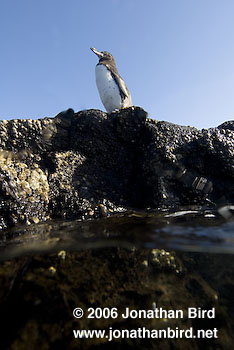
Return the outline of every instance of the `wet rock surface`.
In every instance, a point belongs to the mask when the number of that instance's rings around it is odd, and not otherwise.
[[[167,208],[190,204],[203,205],[227,204],[233,201],[234,194],[233,185],[234,171],[233,157],[234,147],[233,122],[226,122],[217,128],[201,131],[191,127],[185,127],[165,122],[146,119],[147,113],[139,107],[133,107],[107,114],[98,110],[88,110],[75,113],[70,109],[59,114],[54,118],[47,118],[36,120],[22,120],[0,121],[0,228],[7,228],[19,223],[35,223],[52,218],[85,219],[102,217],[121,212],[127,208]]]

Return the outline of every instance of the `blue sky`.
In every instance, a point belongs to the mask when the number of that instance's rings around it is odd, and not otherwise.
[[[234,119],[234,0],[65,0],[0,0],[0,119],[27,118],[37,119],[47,116],[54,116],[59,112],[71,107],[76,111],[93,108],[105,110],[99,97],[95,82],[95,66],[98,58],[91,52],[90,47],[108,51],[114,55],[118,69],[131,92],[134,105],[141,106],[149,113],[149,117],[159,120],[164,120],[183,125],[189,125],[204,128],[216,126],[226,120]]]

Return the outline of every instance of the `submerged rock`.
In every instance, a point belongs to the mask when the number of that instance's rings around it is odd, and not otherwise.
[[[0,228],[6,228],[19,223],[35,223],[52,218],[96,218],[121,212],[129,208],[168,208],[190,204],[226,204],[232,202],[234,197],[233,183],[234,175],[234,139],[233,122],[226,122],[217,128],[199,131],[195,128],[181,126],[166,122],[146,119],[147,113],[139,107],[131,107],[109,114],[96,110],[88,110],[75,113],[70,109],[59,114],[54,118],[47,118],[36,120],[13,120],[0,122]]]
[[[61,251],[56,254],[27,256],[0,263],[0,309],[2,320],[1,348],[14,350],[29,349],[111,349],[108,337],[91,337],[75,338],[72,330],[105,330],[108,335],[110,328],[118,330],[132,330],[137,329],[160,330],[169,328],[173,330],[193,329],[195,336],[186,340],[186,336],[179,337],[121,336],[111,339],[111,348],[116,349],[185,349],[197,350],[203,348],[210,349],[232,349],[234,340],[233,295],[234,286],[233,275],[233,256],[169,252],[158,249],[148,250],[144,249],[132,250],[105,247],[101,249],[91,249],[74,252]],[[122,314],[126,314],[126,308],[133,310],[165,310],[163,313],[158,312],[154,317],[123,318]],[[188,317],[188,308],[207,310],[215,309],[215,318]],[[91,308],[98,310],[112,309],[117,312],[117,317],[88,317]],[[217,330],[218,337],[196,338],[196,330]],[[73,317],[73,310],[78,307],[83,309],[85,315],[80,319]],[[181,311],[181,316],[167,316],[166,310],[176,311]]]

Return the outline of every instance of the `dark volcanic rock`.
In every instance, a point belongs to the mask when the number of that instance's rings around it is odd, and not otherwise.
[[[180,126],[165,122],[157,122],[153,120],[146,120],[147,113],[139,107],[133,107],[108,114],[95,110],[89,110],[76,113],[71,109],[61,113],[54,118],[47,118],[36,120],[23,120],[1,121],[0,126],[0,140],[1,144],[0,159],[0,215],[1,229],[20,223],[38,222],[52,217],[79,218],[92,218],[110,215],[128,208],[145,208],[174,207],[178,205],[217,203],[228,203],[233,201],[234,194],[233,187],[234,170],[233,157],[234,147],[233,122],[226,122],[218,128],[200,131],[194,128]]]
[[[233,186],[234,173],[233,171],[234,133],[230,130],[218,129],[220,128],[199,131],[195,128],[176,125],[165,122],[156,122],[149,120],[146,125],[146,131],[142,143],[142,154],[141,161],[143,165],[141,175],[140,173],[143,191],[143,205],[149,205],[153,207],[161,206],[186,205],[194,203],[201,204],[210,201],[217,203],[226,203],[232,201],[234,197]]]

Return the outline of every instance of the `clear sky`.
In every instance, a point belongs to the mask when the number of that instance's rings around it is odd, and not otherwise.
[[[95,68],[97,58],[90,49],[91,45],[101,51],[109,51],[114,55],[118,69],[131,92],[134,105],[141,106],[149,113],[149,117],[159,120],[164,120],[183,125],[189,125],[204,128],[216,126],[226,120],[234,119],[234,0],[13,0],[0,0],[0,119],[27,118],[37,119],[47,116],[54,116],[59,112],[71,107],[76,111],[93,108],[105,110],[99,97],[95,81]]]

